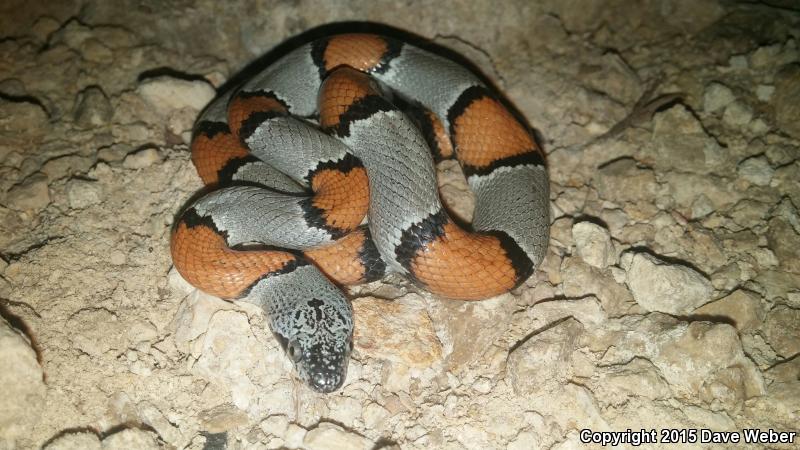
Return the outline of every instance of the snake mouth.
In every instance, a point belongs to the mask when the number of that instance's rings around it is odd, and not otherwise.
[[[314,390],[323,393],[330,393],[340,388],[344,383],[346,376],[350,353],[350,346],[348,342],[343,345],[332,346],[321,344],[314,345],[307,349],[300,358],[295,360],[295,365],[298,372]]]

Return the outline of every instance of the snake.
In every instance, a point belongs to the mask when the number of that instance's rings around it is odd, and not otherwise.
[[[545,255],[549,238],[549,183],[544,154],[533,132],[498,93],[463,63],[405,41],[375,34],[353,33],[322,37],[295,48],[247,80],[217,96],[198,117],[192,132],[191,159],[208,192],[186,206],[173,225],[170,242],[173,265],[185,280],[202,291],[224,299],[249,302],[263,308],[269,327],[292,364],[297,377],[316,392],[329,393],[343,387],[353,346],[354,316],[343,287],[378,280],[390,273],[399,273],[437,297],[462,300],[482,300],[511,291],[529,278]],[[453,218],[444,207],[438,191],[435,163],[456,158],[476,199],[471,225]]]

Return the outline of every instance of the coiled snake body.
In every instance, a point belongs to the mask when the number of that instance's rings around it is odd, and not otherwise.
[[[296,49],[238,88],[216,99],[197,120],[192,141],[192,160],[206,185],[224,186],[200,198],[184,211],[174,227],[170,246],[175,267],[190,284],[221,298],[243,300],[260,305],[267,314],[271,329],[291,359],[300,378],[318,391],[329,392],[342,386],[352,346],[353,316],[349,302],[335,284],[349,285],[381,278],[387,272],[400,272],[436,295],[474,301],[507,292],[527,279],[544,256],[549,236],[548,178],[541,153],[531,133],[471,71],[448,59],[386,37],[368,34],[343,34],[321,39]],[[477,199],[471,231],[458,226],[445,212],[438,194],[433,160],[456,156]]]

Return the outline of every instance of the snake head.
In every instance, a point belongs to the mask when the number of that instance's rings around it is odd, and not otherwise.
[[[342,314],[319,299],[313,299],[307,302],[308,307],[297,311],[296,316],[301,326],[290,328],[290,335],[285,335],[279,332],[274,333],[286,354],[292,361],[298,377],[316,391],[329,394],[341,387],[345,379],[351,351],[353,324],[347,315]]]

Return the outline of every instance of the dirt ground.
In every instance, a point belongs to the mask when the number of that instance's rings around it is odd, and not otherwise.
[[[507,449],[600,447],[586,439],[656,437],[657,447],[735,447],[701,441],[771,429],[755,447],[796,448],[800,438],[780,445],[781,432],[797,432],[800,415],[800,8],[793,0],[575,0],[446,2],[257,0],[237,2],[128,0],[47,2],[7,0],[0,9],[0,448],[97,449],[102,448]],[[167,241],[175,214],[202,186],[189,160],[188,143],[194,118],[224,82],[265,64],[273,53],[327,32],[381,30],[389,27],[429,40],[471,60],[536,128],[548,157],[552,206],[551,246],[543,264],[525,286],[497,298],[471,304],[438,299],[397,277],[351,290],[356,317],[356,344],[345,387],[329,396],[315,393],[297,381],[257,307],[220,300],[195,291],[172,269]],[[439,166],[442,194],[454,210],[469,219],[472,200],[456,164]]]

